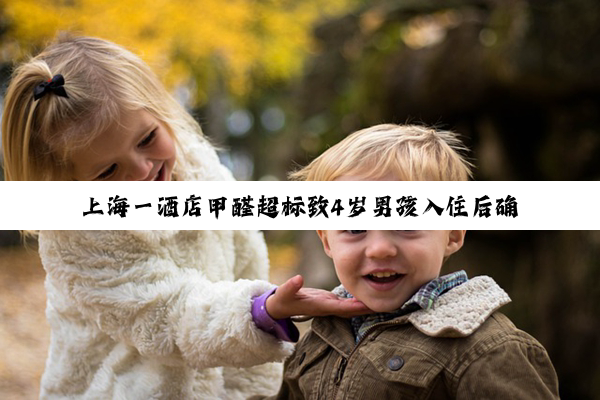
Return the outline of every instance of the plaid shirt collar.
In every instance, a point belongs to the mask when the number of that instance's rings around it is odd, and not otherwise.
[[[462,270],[436,278],[424,285],[398,310],[390,313],[379,313],[355,317],[351,319],[352,326],[357,343],[361,339],[369,328],[374,325],[410,313],[419,309],[431,309],[439,296],[455,287],[465,283],[468,279],[466,272]],[[349,298],[354,297],[344,289],[341,294],[341,297]]]

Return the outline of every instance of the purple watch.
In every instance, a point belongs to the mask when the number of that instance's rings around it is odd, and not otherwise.
[[[281,340],[292,342],[297,342],[299,337],[299,331],[293,323],[290,318],[280,319],[273,319],[268,313],[266,309],[266,299],[276,291],[277,287],[274,287],[261,295],[253,298],[251,312],[253,320],[259,329],[271,334]]]

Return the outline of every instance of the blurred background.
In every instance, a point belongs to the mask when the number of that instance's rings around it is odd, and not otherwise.
[[[112,2],[101,0],[0,0],[0,88],[5,88],[14,64],[37,52],[61,30],[108,38],[143,56],[177,98],[199,120],[206,134],[223,149],[220,156],[240,180],[285,179],[288,171],[306,163],[351,132],[381,122],[432,124],[459,132],[473,152],[478,180],[596,180],[600,174],[599,98],[600,90],[600,3],[593,0],[416,0],[375,1],[355,0],[238,0],[164,0],[147,3],[131,0]]]
[[[517,326],[537,338],[546,348],[558,374],[562,399],[600,399],[600,317],[600,231],[521,231],[515,232],[493,231],[470,231],[467,235],[463,249],[449,259],[441,272],[447,273],[462,269],[466,270],[469,276],[486,275],[492,276],[514,301],[501,309]],[[0,247],[0,399],[37,399],[49,341],[49,328],[44,315],[46,296],[43,285],[45,275],[38,256],[35,241],[23,246],[17,242],[12,246]],[[271,281],[279,285],[296,273],[302,273],[308,285],[330,289],[338,285],[331,262],[324,257],[315,231],[265,231],[271,265]],[[11,232],[0,230],[0,238],[10,240]],[[300,327],[301,332],[305,332],[310,323],[303,323]]]

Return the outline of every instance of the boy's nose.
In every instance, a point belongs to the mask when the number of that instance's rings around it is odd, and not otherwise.
[[[379,232],[375,231],[370,231],[371,236],[367,245],[365,255],[370,258],[384,258],[393,257],[398,254],[398,249],[392,238],[388,232],[382,231]]]

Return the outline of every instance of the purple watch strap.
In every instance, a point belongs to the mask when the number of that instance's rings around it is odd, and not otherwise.
[[[275,287],[257,297],[253,297],[251,312],[253,320],[259,329],[271,334],[281,340],[292,342],[297,342],[299,335],[299,331],[293,323],[290,318],[280,319],[273,319],[268,313],[266,309],[266,299],[276,291],[277,287]]]

